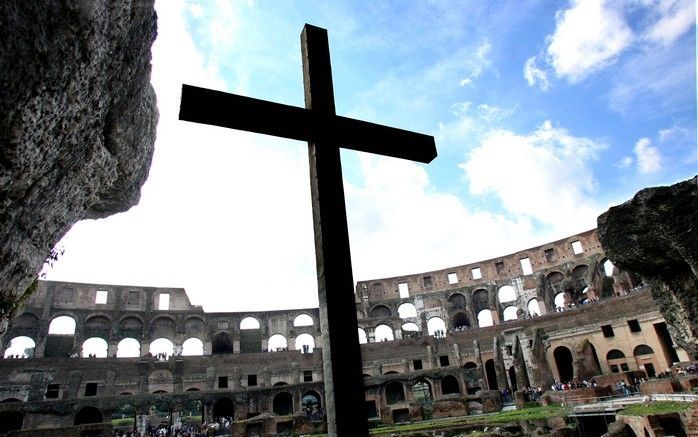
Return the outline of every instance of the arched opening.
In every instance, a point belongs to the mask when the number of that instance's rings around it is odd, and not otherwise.
[[[508,370],[510,385],[512,389],[512,393],[518,391],[517,381],[515,367],[511,366]]]
[[[528,311],[530,316],[540,316],[540,311],[539,304],[537,300],[538,299],[533,298],[532,300],[531,298],[527,304]]]
[[[515,320],[519,317],[518,316],[517,314],[518,308],[515,306],[509,306],[504,309],[503,313],[503,317],[504,321]]]
[[[93,337],[84,341],[82,347],[82,357],[90,357],[103,358],[107,357],[108,349],[108,345],[106,341],[102,338],[98,337]]]
[[[394,340],[394,336],[392,328],[386,325],[380,325],[375,328],[374,333],[374,337],[376,342],[386,341],[390,341]]]
[[[174,354],[174,344],[169,339],[165,338],[158,338],[150,343],[149,352],[152,356],[158,357],[162,359],[166,359]]]
[[[415,306],[411,303],[402,303],[398,308],[398,314],[401,319],[410,318],[416,318],[417,314]]]
[[[473,362],[468,362],[463,365],[464,380],[466,387],[467,394],[474,394],[481,389],[479,381],[479,373],[477,369],[477,364]]]
[[[654,354],[654,353],[653,349],[649,346],[644,344],[643,344],[636,346],[634,349],[634,356],[649,355]]]
[[[204,352],[204,346],[202,341],[198,338],[193,337],[184,341],[182,345],[182,356],[202,356]]]
[[[76,323],[74,318],[67,316],[60,316],[53,319],[50,323],[44,353],[44,357],[59,357],[63,358],[71,356],[78,356],[79,351],[75,350],[75,335],[74,337]]]
[[[458,380],[454,376],[450,375],[445,375],[441,382],[441,390],[443,395],[454,394],[460,394],[460,386]]]
[[[88,406],[81,409],[76,415],[74,421],[74,425],[88,424],[95,423],[101,423],[103,419],[103,416],[100,410],[94,407]]]
[[[4,358],[31,358],[34,356],[35,344],[34,340],[28,337],[24,336],[19,336],[12,339],[9,346],[5,351]]]
[[[319,394],[313,390],[309,390],[303,394],[301,400],[303,413],[312,421],[322,421],[324,418],[324,413],[322,409],[321,402],[321,398]]]
[[[607,363],[612,373],[617,373],[629,370],[627,363],[627,359],[622,351],[615,349],[611,349],[606,355]]]
[[[446,325],[443,319],[439,317],[431,317],[427,322],[427,327],[429,335],[437,337],[444,337],[446,333]]]
[[[214,337],[212,343],[212,355],[228,354],[232,354],[234,352],[233,339],[228,333],[224,332],[218,332]],[[261,343],[260,346],[261,349]]]
[[[614,268],[615,267],[613,263],[608,259],[602,264],[604,273],[606,277],[611,277],[613,276]]]
[[[293,413],[293,399],[291,394],[287,392],[281,392],[274,396],[272,403],[274,413],[280,416],[288,415]]]
[[[498,386],[494,360],[490,359],[485,362],[485,371],[489,390],[498,390]]]
[[[367,337],[367,335],[364,329],[362,328],[358,328],[359,343],[362,344],[364,344],[368,342]]]
[[[415,336],[419,334],[420,333],[420,329],[418,325],[414,323],[410,322],[402,325],[401,328],[403,336],[403,338]]]
[[[636,360],[636,363],[639,369],[645,370],[648,377],[651,378],[656,376],[656,372],[653,359],[654,357],[654,351],[650,346],[643,344],[636,346],[633,353]]]
[[[273,334],[269,339],[267,345],[267,349],[269,352],[278,351],[283,351],[288,349],[287,339],[283,335],[279,334]]]
[[[116,356],[122,358],[131,358],[140,356],[140,352],[141,346],[138,340],[131,338],[124,338],[118,343],[117,348]]]
[[[554,304],[556,309],[561,310],[565,308],[566,307],[565,300],[565,294],[564,292],[560,292],[555,295],[554,300]]]
[[[383,373],[384,375],[399,374],[399,372],[392,370],[388,371],[387,371]]]
[[[487,309],[489,310],[489,302],[488,291],[483,289],[479,289],[474,292],[472,296],[472,301],[473,309],[477,312]]]
[[[11,431],[17,430],[21,430],[23,425],[24,414],[20,412],[11,412],[0,412],[0,434],[5,434]]]
[[[84,335],[88,337],[99,337],[103,338],[108,339],[111,328],[111,321],[107,317],[103,316],[93,316],[86,319],[84,327]]]
[[[296,337],[295,346],[296,350],[300,350],[304,353],[312,353],[315,347],[315,342],[314,338],[309,334],[305,333]]]
[[[203,420],[203,403],[199,400],[190,400],[184,403],[184,407],[181,412],[180,417],[183,424],[190,426],[197,426],[201,424]]]
[[[378,305],[371,309],[370,313],[370,317],[377,318],[391,317],[391,312],[390,308],[384,305]]]
[[[573,364],[573,360],[571,352],[567,347],[563,346],[558,346],[553,353],[554,358],[558,372],[559,378],[560,378],[559,382],[564,383],[568,382],[573,380],[574,375]]]
[[[491,311],[488,309],[484,309],[477,313],[478,321],[478,326],[481,327],[486,327],[491,326],[493,325],[493,321]]]
[[[405,401],[405,397],[404,388],[402,383],[397,381],[390,381],[386,386],[385,390],[386,400],[387,404],[393,404]]]
[[[234,403],[231,399],[226,397],[222,397],[215,401],[213,405],[212,412],[213,419],[217,421],[220,418],[224,418],[232,419],[234,416]]]
[[[136,425],[136,411],[133,405],[129,404],[124,404],[119,407],[112,410],[111,421],[114,430],[120,435],[124,434],[133,429]]]
[[[174,339],[176,335],[175,329],[175,324],[174,320],[168,317],[161,316],[152,321],[150,327],[150,334],[151,338],[159,338]]]
[[[170,406],[166,403],[160,401],[150,405],[147,414],[139,415],[139,422],[143,417],[143,422],[149,427],[153,429],[157,432],[162,432],[156,430],[164,429],[166,430],[171,424],[171,417]]]
[[[512,302],[517,300],[515,289],[510,285],[506,285],[499,288],[498,294],[499,302],[501,303]]]
[[[119,330],[120,334],[126,338],[131,338],[138,339],[142,338],[143,332],[143,324],[141,320],[135,317],[129,317],[126,317],[119,322]]]
[[[187,338],[193,338],[191,337],[199,338],[204,337],[206,326],[205,322],[201,318],[193,316],[186,319],[185,324],[185,333]]]
[[[312,317],[307,314],[300,314],[295,318],[293,323],[294,327],[313,326],[314,324]]]
[[[426,380],[420,379],[412,386],[412,396],[414,401],[425,403],[433,401],[433,395],[430,384]]]
[[[285,386],[289,384],[288,383],[283,381],[280,381],[275,383],[271,386],[277,387],[281,386]]]
[[[452,308],[461,309],[465,308],[466,304],[466,300],[464,295],[460,293],[455,293],[449,297],[448,300],[450,303]]]
[[[240,325],[240,349],[242,353],[255,352],[261,352],[262,348],[262,341],[260,325],[259,321],[252,317],[246,317],[241,320]]]
[[[452,320],[453,322],[453,326],[455,330],[464,330],[469,328],[470,327],[470,323],[468,319],[467,314],[463,312],[458,312],[453,316]]]

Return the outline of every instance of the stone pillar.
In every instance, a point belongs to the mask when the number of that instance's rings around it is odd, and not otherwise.
[[[482,390],[488,390],[488,385],[486,381],[484,365],[481,353],[481,350],[479,342],[476,338],[473,342],[474,346],[474,350],[477,367],[478,379],[478,384]]]
[[[119,341],[117,340],[111,340],[108,342],[107,357],[116,357],[118,348],[118,345]]]
[[[509,390],[510,386],[508,380],[508,376],[505,368],[502,351],[499,342],[499,337],[495,336],[493,340],[494,359],[496,376],[500,392],[505,389]]]
[[[514,364],[516,376],[516,380],[519,391],[530,386],[526,364],[525,359],[521,345],[520,340],[518,336],[515,337],[514,354]]]
[[[428,368],[427,366],[427,368],[430,369],[437,367],[434,365],[434,357],[433,350],[432,346],[427,345]]]
[[[453,355],[457,364],[460,365],[461,363],[461,356],[459,346],[457,343],[453,343]]]
[[[292,384],[299,384],[301,381],[301,371],[298,364],[299,363],[293,362],[291,364],[291,376]]]

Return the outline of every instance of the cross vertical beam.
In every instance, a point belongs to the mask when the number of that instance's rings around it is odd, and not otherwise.
[[[323,366],[328,433],[332,437],[356,437],[369,436],[363,384],[362,360],[358,336],[358,325],[355,307],[352,271],[339,145],[336,140],[324,139],[308,143],[311,191],[322,340]],[[327,30],[306,24],[301,35],[305,98],[305,107],[320,120],[327,120],[327,127],[335,116],[335,108]]]

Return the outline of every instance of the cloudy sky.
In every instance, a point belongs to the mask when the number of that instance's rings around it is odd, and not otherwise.
[[[328,29],[329,34],[337,112],[342,115],[434,135],[439,156],[429,165],[347,151],[342,154],[355,281],[455,266],[502,255],[596,227],[596,216],[647,186],[672,184],[696,174],[696,73],[695,6],[693,0],[473,1],[190,1],[169,0],[157,2],[159,36],[154,45],[152,83],[157,93],[160,115],[154,160],[138,206],[108,219],[78,222],[60,243],[66,253],[48,274],[48,279],[72,281],[186,288],[192,302],[212,311],[295,308],[317,305],[306,144],[177,120],[182,82],[304,107],[299,35],[305,22]]]

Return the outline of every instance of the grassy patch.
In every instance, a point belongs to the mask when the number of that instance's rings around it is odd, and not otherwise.
[[[654,402],[650,402],[648,405],[642,404],[638,404],[632,405],[620,411],[618,414],[632,416],[639,416],[680,412],[690,409],[693,403],[687,402],[661,401]]]
[[[554,404],[549,406],[534,406],[521,409],[484,415],[466,416],[444,419],[439,419],[428,421],[423,421],[406,424],[380,426],[370,430],[370,435],[381,435],[391,433],[407,432],[425,430],[432,430],[462,426],[495,424],[499,424],[515,422],[522,420],[535,420],[546,419],[552,417],[564,417],[568,414],[568,410],[558,404]]]

